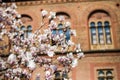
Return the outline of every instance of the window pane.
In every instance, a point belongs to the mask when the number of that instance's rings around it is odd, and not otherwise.
[[[106,42],[107,44],[111,44],[112,42],[111,35],[109,22],[107,21],[104,22],[105,28],[104,26],[105,30]]]
[[[24,39],[24,34],[23,34],[19,37],[22,39]]]
[[[104,44],[104,39],[103,30],[102,26],[100,27],[98,27],[98,36],[99,42],[100,44]]]
[[[112,42],[110,34],[106,34],[106,42],[107,44],[111,44]]]
[[[58,28],[60,29],[63,28],[63,24],[58,24]]]
[[[109,22],[107,21],[105,21],[104,24],[105,26],[109,26]]]
[[[98,27],[98,33],[101,34],[103,33],[103,28],[102,27]]]
[[[30,38],[32,36],[32,32],[30,31],[28,31],[27,34],[27,38]]]
[[[28,26],[27,29],[26,34],[27,38],[30,38],[32,35],[32,26]]]
[[[60,75],[61,77],[60,72],[56,71],[55,74],[55,79],[60,79]]]
[[[63,29],[59,29],[58,32],[58,34],[62,34],[63,33]]]
[[[102,22],[98,22],[97,25],[98,27],[102,27]]]
[[[58,24],[58,34],[59,34],[63,33],[63,24]]]
[[[56,35],[54,34],[56,34],[56,30],[54,28],[52,31],[52,34]]]
[[[112,71],[108,70],[106,73],[107,76],[112,76]]]
[[[28,30],[32,30],[32,26],[28,26],[27,29]]]
[[[104,72],[101,70],[98,71],[98,76],[104,76]]]
[[[92,35],[91,38],[92,36],[92,44],[97,44],[97,39],[96,35]]]
[[[95,27],[95,23],[93,22],[91,22],[90,25],[90,27]]]
[[[112,42],[111,37],[110,28],[111,27],[107,26],[105,28],[106,39],[106,43],[109,44],[113,43]]]
[[[106,33],[110,33],[110,27],[109,26],[105,26],[105,31]]]
[[[23,27],[22,25],[21,30],[25,31],[23,30],[26,30],[24,26]]]
[[[91,38],[92,44],[97,44],[97,40],[96,33],[96,28],[94,27],[89,28],[91,29]]]
[[[99,42],[100,44],[104,44],[104,39],[103,34],[101,35],[99,35]]]
[[[26,34],[25,30],[26,30],[25,26],[21,26],[20,30],[21,29],[23,32],[24,30],[24,34],[21,35],[20,38],[23,39],[25,38],[25,32]]]
[[[94,27],[91,28],[91,33],[94,34],[96,34],[96,28]]]
[[[65,33],[67,42],[69,39],[70,41],[70,30],[68,28],[66,32]]]

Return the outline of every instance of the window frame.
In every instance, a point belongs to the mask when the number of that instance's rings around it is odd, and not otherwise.
[[[107,68],[105,69],[97,69],[96,71],[97,77],[96,75],[97,79],[95,80],[99,80],[100,78],[104,80],[108,80],[108,78],[112,79],[112,80],[116,79],[114,77],[114,69]],[[111,71],[112,75],[108,76],[110,75],[107,75],[107,71]],[[99,71],[101,71],[105,74],[101,75],[103,76],[99,75]]]
[[[102,22],[102,29],[103,29],[103,40],[104,40],[104,44],[100,44],[100,42],[99,42],[99,36],[98,36],[98,26],[97,24],[100,20],[94,21],[94,20],[91,20],[89,21],[89,35],[90,37],[89,38],[90,38],[90,48],[91,50],[113,49],[114,48],[114,44],[113,44],[112,26],[111,26],[111,22],[109,20],[105,20],[100,22]],[[95,23],[95,28],[97,29],[95,30],[96,32],[95,33],[96,33],[96,37],[97,39],[96,39],[97,41],[96,41],[96,44],[93,44],[93,40],[92,39],[91,29],[92,29],[91,24],[93,22]],[[110,42],[108,45],[107,40],[106,38],[107,36],[106,36],[106,32],[105,32],[105,25],[104,25],[104,22],[108,21],[109,22],[109,34],[110,34],[110,39],[108,38]],[[109,37],[109,36],[108,37]]]
[[[29,25],[27,27],[23,25],[23,26],[20,27],[20,31],[21,30],[25,33],[20,36],[22,39],[29,38],[29,37],[28,33],[31,32],[32,34],[32,27],[33,26]],[[29,28],[29,27],[31,27],[30,31]],[[21,28],[24,27],[24,29]]]

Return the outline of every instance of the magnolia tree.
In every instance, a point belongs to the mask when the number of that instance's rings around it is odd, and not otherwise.
[[[45,79],[47,80],[51,80],[53,79],[53,75],[56,74],[59,65],[54,64],[52,58],[53,60],[53,56],[56,55],[56,51],[58,48],[59,46],[59,56],[57,58],[55,57],[56,62],[62,65],[63,73],[67,73],[72,69],[70,68],[76,67],[79,59],[83,57],[84,57],[84,55],[81,50],[80,45],[81,44],[76,44],[76,45],[70,40],[66,40],[66,36],[64,33],[64,32],[57,34],[53,34],[54,29],[58,29],[57,25],[56,20],[58,20],[65,23],[63,27],[65,31],[65,29],[70,28],[71,23],[65,20],[66,19],[62,16],[56,17],[56,13],[54,12],[49,12],[45,10],[41,10],[41,14],[42,20],[40,27],[35,31],[33,32],[29,38],[21,38],[21,34],[22,36],[24,33],[24,31],[19,29],[19,27],[23,25],[21,19],[20,21],[21,16],[16,10],[17,6],[14,4],[8,6],[4,3],[2,3],[0,9],[0,42],[6,40],[2,37],[6,36],[8,37],[10,45],[9,44],[10,48],[9,54],[10,53],[6,61],[5,62],[1,56],[0,59],[0,70],[3,71],[4,71],[4,79],[16,80],[20,80],[21,78],[25,78],[25,80],[29,80],[30,79],[32,75],[31,75],[34,70],[37,67],[35,66],[44,67],[45,71]],[[73,55],[73,52],[68,52],[68,50],[70,46],[75,46],[74,53],[75,51],[75,55]],[[69,34],[72,35],[76,36],[75,30],[70,30]],[[44,26],[47,26],[47,29],[44,29],[44,31],[41,31],[42,28],[44,28]],[[52,45],[51,41],[55,42],[54,43],[54,45]],[[49,56],[47,57],[41,56],[43,55]],[[40,74],[36,75],[40,78]],[[1,47],[0,50],[2,47],[1,45]]]

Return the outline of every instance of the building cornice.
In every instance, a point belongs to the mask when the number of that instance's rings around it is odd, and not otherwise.
[[[33,0],[35,1],[29,0],[31,1],[15,1],[7,2],[8,5],[12,3],[16,3],[18,7],[19,6],[24,6],[28,5],[26,6],[39,5],[51,4],[55,4],[68,3],[72,3],[83,2],[87,2],[100,1],[119,1],[117,0]]]

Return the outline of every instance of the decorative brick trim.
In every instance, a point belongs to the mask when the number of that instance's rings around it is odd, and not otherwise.
[[[28,5],[29,6],[34,5],[38,5],[51,4],[56,4],[67,3],[71,3],[76,2],[74,3],[79,2],[88,2],[88,0],[35,0],[31,1],[33,0],[29,1],[25,0],[26,1],[18,1],[20,2],[16,1],[15,3],[19,6],[23,6]],[[110,1],[108,0],[89,0],[89,2],[100,1]],[[11,4],[12,1],[7,1],[8,4]],[[114,1],[115,0],[113,0],[113,1]],[[13,2],[14,2],[14,1],[13,0]]]

